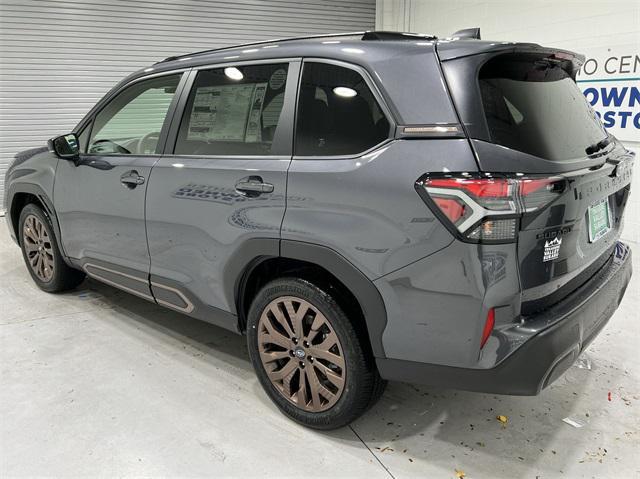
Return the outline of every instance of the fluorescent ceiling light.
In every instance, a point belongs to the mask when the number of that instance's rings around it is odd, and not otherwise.
[[[233,80],[242,80],[244,76],[243,75],[241,71],[235,67],[226,67],[224,71],[225,75],[229,78]]]
[[[354,89],[346,87],[344,87],[338,86],[340,87],[335,87],[333,90],[334,94],[335,94],[342,97],[349,98],[356,97],[357,93]]]

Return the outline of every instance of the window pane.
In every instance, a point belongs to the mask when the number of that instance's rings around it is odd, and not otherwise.
[[[288,64],[284,63],[223,68],[199,72],[189,96],[180,128],[175,150],[175,154],[198,155],[263,155],[270,154],[273,140],[283,106]]]
[[[296,132],[296,154],[320,156],[329,155],[347,155],[363,152],[388,138],[390,125],[365,81],[359,73],[350,69],[323,63],[305,63],[301,85]]]
[[[138,82],[122,92],[97,114],[94,123],[88,152],[94,154],[155,154],[159,137],[167,112],[176,90],[181,75],[171,75]]]
[[[561,162],[586,157],[586,149],[607,137],[605,130],[569,73],[555,63],[551,63],[542,56],[534,54],[503,54],[489,61],[481,68],[479,75],[480,90],[487,124],[493,141],[498,144],[552,161]]]

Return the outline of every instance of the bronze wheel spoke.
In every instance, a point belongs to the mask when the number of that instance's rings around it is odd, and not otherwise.
[[[325,360],[343,369],[344,369],[344,361],[342,357],[335,354],[327,350],[322,349],[314,347],[309,348],[310,353],[313,357]]]
[[[279,304],[275,304],[270,310],[278,322],[283,328],[289,337],[290,338],[294,337],[295,335],[291,328],[289,323],[280,309]]]
[[[32,244],[33,244],[37,243],[37,239],[33,230],[31,227],[25,224],[24,232],[23,236],[26,240],[28,238]]]
[[[298,368],[296,367],[288,374],[283,378],[283,383],[282,381],[284,393],[289,397],[293,397],[293,392],[291,388],[291,383],[294,377],[298,371]],[[293,360],[290,362],[294,362]]]
[[[341,344],[337,335],[328,319],[313,305],[304,299],[292,296],[283,296],[274,300],[265,307],[258,322],[258,344],[260,359],[269,379],[275,388],[289,401],[301,409],[311,412],[324,412],[335,405],[342,395],[346,382],[346,368]]]
[[[328,380],[336,386],[336,387],[341,388],[344,384],[344,380],[341,376],[331,369],[319,361],[314,362],[314,367],[320,370]]]
[[[321,405],[321,401],[319,393],[320,385],[319,379],[315,370],[313,366],[310,368],[311,372],[308,371],[307,374],[309,380],[309,384],[311,392],[312,405],[314,409],[318,409]]]
[[[302,320],[308,309],[300,302],[297,312],[294,308],[293,303],[293,298],[287,298],[284,304],[288,314],[292,322],[294,331],[296,336],[300,338],[304,337],[304,333],[303,329]]]
[[[295,360],[291,359],[287,364],[280,369],[275,371],[272,371],[268,373],[272,380],[281,381],[291,373],[297,369],[297,364]]]
[[[264,364],[269,363],[282,359],[289,358],[290,356],[289,351],[278,351],[262,352],[261,350],[260,354]]]
[[[304,367],[299,369],[300,372],[298,385],[297,398],[297,402],[300,407],[306,408],[308,403],[307,391],[306,380],[306,373]]]
[[[27,253],[31,253],[35,251],[38,251],[38,246],[29,239],[25,238],[24,244],[25,250],[26,248]]]
[[[278,331],[276,329],[273,325],[265,312],[262,316],[260,324],[266,329],[267,333],[259,335],[266,340],[264,341],[270,342],[277,345],[285,348],[289,348],[290,339]]]

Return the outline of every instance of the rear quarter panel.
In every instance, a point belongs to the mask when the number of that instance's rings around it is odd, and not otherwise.
[[[287,192],[287,207],[282,228],[282,238],[320,244],[329,247],[344,256],[370,279],[375,279],[427,256],[447,246],[454,239],[419,197],[414,188],[415,181],[424,173],[432,171],[472,171],[477,168],[467,140],[457,139],[428,140],[398,140],[390,142],[364,156],[346,159],[328,158],[294,158],[289,169]]]

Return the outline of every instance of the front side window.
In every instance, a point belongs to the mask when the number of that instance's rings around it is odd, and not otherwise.
[[[111,154],[155,154],[161,130],[181,76],[177,74],[137,82],[120,93],[97,114],[94,120],[87,151],[90,154],[106,155]]]
[[[310,156],[341,155],[351,155],[363,152],[388,138],[390,125],[381,108],[362,76],[354,70],[330,64],[323,63],[305,62],[304,67],[299,98],[296,132],[295,154]]]
[[[284,103],[288,69],[288,63],[219,68],[199,72],[189,96],[181,123],[174,154],[193,155],[270,155],[272,145]]]

